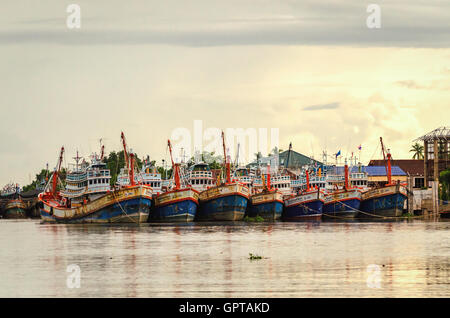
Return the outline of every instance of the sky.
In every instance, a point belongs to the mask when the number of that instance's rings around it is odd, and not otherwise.
[[[168,158],[167,139],[172,137],[179,157],[179,139],[194,134],[194,121],[201,120],[204,132],[210,129],[278,129],[278,147],[286,150],[291,141],[294,150],[321,160],[323,150],[329,154],[329,161],[334,162],[333,154],[341,150],[341,160],[354,154],[359,156],[357,146],[362,145],[361,160],[366,165],[370,159],[381,159],[379,140],[380,135],[396,159],[412,158],[410,149],[414,139],[440,126],[450,126],[450,2],[435,0],[360,1],[316,0],[301,1],[285,0],[204,0],[182,1],[49,0],[45,1],[3,0],[0,4],[0,144],[0,185],[13,182],[25,185],[48,163],[51,169],[55,166],[60,146],[65,146],[64,166],[70,163],[77,150],[84,158],[99,150],[99,138],[103,141],[107,152],[121,149],[120,132],[124,131],[129,146],[140,156],[148,155],[159,163]],[[81,7],[81,28],[69,29],[66,23],[70,3]],[[370,2],[380,5],[381,28],[368,28],[366,22],[371,12],[366,11]],[[252,151],[247,145],[240,157],[251,161]],[[271,138],[268,142],[262,154],[271,151]]]

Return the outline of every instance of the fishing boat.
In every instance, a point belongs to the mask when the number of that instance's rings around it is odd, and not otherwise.
[[[267,185],[266,183],[264,175],[262,175],[262,180],[264,185],[264,189],[259,193],[251,195],[250,202],[249,217],[261,217],[265,220],[270,221],[274,221],[280,219],[282,215],[283,209],[283,194],[277,189],[271,188],[270,170],[270,166],[269,164],[267,175]]]
[[[180,164],[174,162],[172,154],[172,149],[170,141],[168,139],[168,147],[169,147],[172,164],[173,175],[175,186],[168,191],[157,195],[155,199],[155,208],[148,221],[171,222],[192,222],[195,218],[198,206],[198,202],[199,192],[191,187],[182,187],[180,179]]]
[[[18,184],[7,184],[3,189],[1,193],[1,198],[4,203],[3,212],[3,218],[14,219],[26,218],[27,216],[26,211],[27,207],[26,203],[22,199],[20,192],[20,188]]]
[[[42,202],[41,217],[44,222],[79,223],[141,223],[147,221],[152,201],[153,190],[145,185],[135,183],[134,173],[135,157],[133,153],[128,153],[123,132],[122,139],[124,147],[125,160],[130,172],[129,179],[131,184],[111,189],[109,182],[110,175],[106,165],[99,160],[94,160],[89,166],[85,164],[68,174],[66,190],[58,192],[58,183],[64,150],[62,146],[56,168],[44,190],[38,197],[40,202]]]
[[[306,190],[300,191],[298,195],[290,198],[285,199],[284,203],[285,207],[282,218],[286,221],[316,220],[320,220],[322,216],[322,211],[324,202],[325,194],[324,190],[318,187],[314,188],[310,187],[309,180],[309,173],[307,169],[306,174]]]
[[[222,137],[224,153],[224,166],[226,178],[225,182],[212,187],[200,193],[199,197],[200,201],[200,208],[197,214],[197,219],[203,221],[238,221],[243,219],[246,211],[250,193],[248,187],[237,181],[231,181],[231,169],[229,160],[226,153],[224,133],[222,131]]]
[[[391,155],[389,149],[387,151],[387,155],[385,155],[385,149],[382,138],[380,137],[381,146],[385,162],[387,179],[387,184],[380,188],[373,188],[362,194],[362,200],[360,208],[361,211],[358,215],[358,217],[398,217],[402,215],[405,202],[407,198],[407,190],[405,186],[399,183],[395,183],[392,181],[391,166]]]
[[[338,189],[336,184],[336,189],[331,192],[326,194],[324,201],[323,210],[323,219],[332,219],[337,220],[345,218],[354,218],[358,213],[360,207],[362,191],[356,187],[350,186],[349,179],[349,169],[346,162],[344,169],[344,185],[343,189]]]

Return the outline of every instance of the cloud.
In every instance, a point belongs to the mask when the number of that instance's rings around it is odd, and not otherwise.
[[[28,16],[21,16],[22,7],[0,13],[0,44],[36,43],[68,45],[171,45],[193,47],[248,45],[329,45],[395,47],[450,47],[450,3],[440,3],[436,0],[412,4],[406,1],[399,1],[381,4],[381,29],[370,29],[366,26],[367,12],[367,4],[355,0],[343,2],[339,1],[321,0],[296,2],[286,1],[259,3],[250,0],[232,1],[204,1],[198,0],[185,5],[175,1],[165,1],[163,6],[152,1],[143,2],[129,8],[119,3],[108,5],[107,11],[104,4],[81,4],[83,14],[81,19],[82,25],[80,30],[66,30],[65,21],[66,15],[65,11],[49,16],[48,10],[43,9]],[[10,19],[16,15],[16,20]]]
[[[446,80],[435,80],[431,81],[429,85],[424,85],[420,84],[413,80],[401,80],[403,81],[398,81],[394,83],[398,85],[409,89],[426,90],[443,90],[448,91],[450,88],[450,81]]]
[[[337,102],[332,102],[334,103],[323,104],[307,106],[303,108],[303,110],[308,111],[322,110],[329,109],[335,109],[339,107],[341,103]]]
[[[421,85],[419,85],[416,81],[412,80],[401,80],[403,81],[398,81],[394,83],[397,84],[397,85],[411,89],[425,89],[428,87]]]

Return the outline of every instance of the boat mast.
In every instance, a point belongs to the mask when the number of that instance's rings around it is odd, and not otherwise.
[[[270,190],[271,190],[271,182],[270,167],[270,161],[268,162],[267,173],[267,189]]]
[[[130,185],[132,186],[136,185],[134,178],[134,166],[135,160],[134,155],[131,151],[129,155],[130,157],[130,166],[129,173]]]
[[[230,164],[227,159],[226,149],[225,144],[225,138],[223,130],[222,132],[223,147],[224,153],[224,163],[226,171],[226,184],[231,183],[230,168]]]
[[[285,164],[285,169],[288,169],[288,165],[290,157],[290,155],[292,147],[292,142],[290,142],[288,152],[287,158]]]
[[[308,191],[310,190],[309,177],[309,171],[310,170],[306,169],[306,186],[307,186],[306,190]]]
[[[62,163],[63,155],[64,151],[64,147],[61,147],[60,154],[57,165],[52,177],[52,193],[53,197],[56,197],[56,193],[57,189],[58,178],[60,171]]]
[[[171,159],[175,182],[175,189],[179,189],[180,187],[180,177],[179,168],[179,164],[175,164],[173,158],[172,152],[172,148],[170,140],[168,140],[168,145]]]
[[[101,150],[100,153],[100,157],[99,161],[102,161],[104,157],[104,145],[102,145],[102,139],[100,139]]]
[[[124,150],[124,157],[126,164],[128,170],[130,167],[130,166],[127,150],[125,137],[123,132],[121,132],[121,138]]]
[[[387,151],[387,157],[385,154],[385,150],[382,138],[381,136],[380,139],[382,150],[383,156],[385,163],[387,177],[388,181],[388,185],[390,185],[392,183],[391,166],[391,155],[389,149]]]
[[[344,185],[346,191],[347,190],[349,189],[349,171],[347,163],[347,160],[345,160],[345,168],[344,166],[345,172],[345,181]]]
[[[124,156],[128,171],[129,175],[129,183],[132,187],[133,186],[135,185],[134,174],[134,155],[131,151],[128,155],[127,148],[127,146],[125,137],[123,132],[121,132],[121,137],[124,150]]]

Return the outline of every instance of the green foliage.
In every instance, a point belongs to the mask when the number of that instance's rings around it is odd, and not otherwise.
[[[201,155],[201,160],[210,165],[210,169],[222,169],[223,157],[219,155],[215,155],[215,152],[208,152],[204,151]],[[189,167],[190,167],[195,164],[195,158],[191,157],[189,161],[187,162],[188,166]]]
[[[42,180],[46,180],[47,181],[50,176],[50,174],[48,170],[46,169],[41,169],[41,170],[38,174],[37,173],[35,178],[30,184],[23,186],[23,187],[22,191],[24,192],[36,189],[38,187]]]
[[[107,167],[110,171],[111,175],[111,179],[110,184],[113,185],[117,182],[117,177],[120,172],[120,169],[126,166],[125,161],[124,151],[122,150],[118,152],[112,151],[108,154],[110,155],[104,157],[103,160],[107,165]],[[139,171],[142,168],[143,162],[137,155],[135,155],[136,167]]]
[[[450,200],[450,169],[446,169],[448,170],[445,170],[440,173],[439,180],[441,184],[441,186],[439,195],[441,200],[448,201]]]
[[[410,148],[410,152],[413,152],[413,159],[423,159],[424,157],[423,153],[424,149],[423,145],[418,144],[420,143],[415,143],[414,145],[413,143],[411,150]]]
[[[253,253],[249,253],[249,259],[252,260],[258,260],[262,259],[262,256],[251,254]]]

